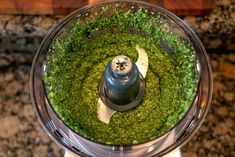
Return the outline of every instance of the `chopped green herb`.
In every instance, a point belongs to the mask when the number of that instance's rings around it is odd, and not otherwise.
[[[104,7],[100,12],[95,12],[95,15],[86,17],[85,23],[78,19],[67,29],[63,31],[68,36],[59,36],[53,42],[50,48],[50,53],[46,65],[47,69],[44,75],[44,79],[48,93],[49,100],[54,110],[63,121],[77,133],[91,140],[105,144],[120,145],[136,144],[148,141],[157,137],[167,132],[179,122],[188,110],[194,98],[197,88],[198,75],[195,71],[195,64],[196,58],[191,44],[185,41],[176,35],[169,33],[173,30],[172,25],[166,28],[164,24],[165,19],[158,15],[150,15],[147,10],[140,9],[136,12],[124,9],[120,5]],[[111,119],[110,124],[105,124],[98,120],[97,115],[98,87],[106,65],[117,55],[127,55],[135,62],[138,57],[135,48],[137,44],[148,53],[149,61],[149,67],[146,78],[146,91],[143,100],[137,107],[126,112],[117,112]],[[174,54],[168,52],[161,46],[161,41],[165,41]],[[110,9],[114,10],[113,14],[107,16],[103,15],[109,13]]]

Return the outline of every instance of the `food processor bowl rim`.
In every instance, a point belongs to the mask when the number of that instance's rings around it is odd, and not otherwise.
[[[73,19],[79,14],[92,8],[95,7],[103,6],[105,4],[113,4],[113,2],[117,3],[121,2],[126,3],[136,3],[137,5],[142,4],[151,8],[152,8],[156,9],[172,20],[182,29],[182,27],[186,28],[187,32],[187,37],[190,33],[190,37],[193,37],[205,58],[208,66],[207,68],[209,73],[209,80],[210,84],[209,87],[212,87],[212,83],[211,68],[209,62],[209,60],[204,47],[199,39],[191,28],[178,17],[169,11],[163,8],[145,2],[133,0],[112,0],[108,1],[105,1],[92,4],[83,7],[74,11],[68,15],[60,22],[49,31],[46,36],[43,40],[38,49],[33,61],[30,78],[30,87],[31,99],[34,105],[34,109],[36,110],[36,114],[41,124],[46,132],[50,131],[44,125],[42,118],[39,114],[38,108],[36,104],[35,93],[35,89],[33,84],[34,80],[34,75],[35,65],[38,57],[40,53],[44,47],[45,43],[51,38],[49,45],[50,45],[54,37],[68,22]],[[133,146],[140,146],[149,142],[156,140],[156,138],[159,138],[170,132],[181,120],[185,118],[185,116],[181,118],[181,119],[174,127],[162,135],[155,138],[155,139],[142,143],[130,145]],[[208,99],[205,111],[203,113],[203,117],[205,117],[208,110],[212,95],[212,89],[210,88],[208,93],[209,93]],[[80,135],[79,136],[84,139],[95,143],[103,146],[112,147],[116,145],[108,145],[96,142],[88,139]],[[186,139],[190,139],[195,133],[201,125],[204,118],[201,118],[199,123],[196,128],[197,128],[197,130],[192,132],[188,138]],[[52,139],[58,144],[63,147],[61,143],[51,134],[49,134]],[[121,145],[115,146],[117,147],[127,147],[122,145]],[[69,126],[69,128],[73,133],[77,134],[78,133],[74,132]],[[193,103],[192,103],[190,108],[189,109],[192,107]],[[58,118],[64,123],[59,117]],[[185,29],[183,31],[186,33]],[[180,146],[183,142],[179,144]],[[67,149],[71,151],[68,147]],[[165,154],[170,151],[170,150],[165,153]],[[196,55],[198,55],[197,52]]]

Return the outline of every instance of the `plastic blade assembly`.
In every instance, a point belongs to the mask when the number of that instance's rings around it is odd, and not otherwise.
[[[136,63],[135,63],[137,66],[139,71],[144,78],[145,78],[147,73],[148,67],[148,56],[145,50],[138,45],[137,44],[135,48],[138,53],[138,58]],[[105,105],[101,99],[100,97],[98,100],[98,105],[97,109],[98,119],[104,123],[108,124],[110,122],[111,118],[117,111],[115,111],[109,108]]]

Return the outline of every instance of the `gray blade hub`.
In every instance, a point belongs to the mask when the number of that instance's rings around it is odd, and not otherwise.
[[[136,47],[135,47],[138,53],[138,59],[136,63],[135,63],[137,66],[139,71],[145,79],[147,73],[148,67],[148,56],[144,49],[140,48],[139,44],[138,46],[137,44]],[[107,124],[109,123],[111,118],[116,112],[117,111],[112,110],[105,105],[101,99],[100,97],[98,100],[98,107],[97,109],[98,119],[103,122]]]

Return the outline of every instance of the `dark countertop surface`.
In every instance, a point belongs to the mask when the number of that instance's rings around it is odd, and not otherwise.
[[[0,157],[63,157],[63,150],[56,145],[43,130],[40,125],[33,110],[29,93],[29,77],[32,60],[34,53],[38,46],[41,40],[49,29],[64,16],[44,16],[0,15]],[[207,49],[216,49],[217,53],[209,53],[213,70],[214,89],[211,107],[205,121],[200,129],[192,139],[182,148],[184,157],[235,157],[235,50],[235,0],[218,0],[211,14],[205,17],[187,17],[183,18],[197,33]],[[230,49],[230,53],[226,52]]]

